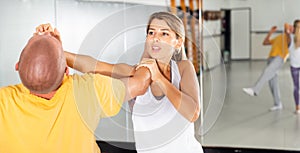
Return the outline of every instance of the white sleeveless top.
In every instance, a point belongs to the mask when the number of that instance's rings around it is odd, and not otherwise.
[[[290,58],[290,65],[295,68],[300,68],[300,47],[296,48],[295,46],[294,39],[294,34],[290,34],[290,38],[291,40],[289,48]]]
[[[191,153],[203,153],[201,145],[194,137],[194,124],[185,119],[175,108],[165,95],[161,100],[156,100],[151,91],[150,86],[147,92],[143,95],[137,97],[133,108],[133,113],[132,117],[134,130],[134,134],[137,152],[140,153],[184,153],[182,152]],[[171,61],[171,77],[172,83],[175,87],[179,89],[179,85],[181,78],[178,67],[175,61]]]

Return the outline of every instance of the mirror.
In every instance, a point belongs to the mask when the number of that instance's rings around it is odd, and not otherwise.
[[[293,84],[290,69],[290,60],[288,59],[278,71],[277,75],[280,92],[280,100],[283,106],[283,109],[272,111],[268,110],[274,105],[274,101],[269,85],[268,81],[264,81],[262,88],[257,96],[250,96],[244,93],[242,89],[246,87],[253,87],[267,66],[271,45],[263,45],[263,41],[269,32],[272,26],[277,26],[276,31],[270,36],[273,38],[284,33],[284,23],[288,23],[292,25],[294,20],[300,18],[299,7],[300,1],[293,0],[289,1],[281,0],[243,0],[203,0],[203,11],[214,11],[221,12],[221,19],[217,20],[205,20],[203,25],[204,35],[204,51],[206,63],[204,75],[204,104],[206,108],[214,107],[218,109],[223,106],[217,120],[214,125],[210,127],[207,133],[203,136],[202,146],[230,147],[245,148],[261,148],[291,150],[299,150],[300,140],[297,136],[300,131],[300,116],[295,113],[295,105],[293,93]],[[226,94],[222,102],[217,107],[210,104],[215,99],[221,100],[222,94],[215,89],[221,89],[225,90]],[[225,87],[220,78],[226,81]],[[204,127],[206,121],[204,119]],[[272,70],[277,72],[277,69]]]

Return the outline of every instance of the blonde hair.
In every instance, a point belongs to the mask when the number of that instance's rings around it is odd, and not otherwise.
[[[300,27],[297,26],[298,23],[300,23],[300,20],[296,19],[298,20],[295,20],[293,25],[294,27],[294,40],[295,48],[296,48],[300,47]]]
[[[181,59],[186,59],[185,49],[184,46],[185,35],[185,31],[183,23],[181,19],[175,15],[169,12],[156,12],[151,15],[148,21],[146,33],[148,34],[148,33],[152,20],[157,19],[165,21],[170,28],[170,29],[176,33],[176,37],[177,39],[180,38],[183,40],[182,45],[180,49],[175,51],[172,58],[173,60],[178,61],[183,60]]]

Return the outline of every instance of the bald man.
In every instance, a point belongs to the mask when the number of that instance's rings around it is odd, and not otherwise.
[[[59,41],[50,35],[46,34],[44,35],[37,35],[31,38],[28,43],[23,50],[20,56],[19,61],[16,65],[16,70],[19,70],[19,75],[22,82],[24,86],[28,88],[33,94],[42,94],[40,96],[50,100],[53,95],[45,97],[43,94],[47,94],[51,93],[54,94],[57,89],[61,84],[64,76],[64,72],[67,71],[65,59],[64,54],[61,50],[62,48]]]
[[[142,94],[145,92],[150,82],[150,72],[145,68],[138,69],[132,77],[126,78],[119,80],[98,74],[68,75],[68,70],[62,46],[59,40],[48,33],[40,35],[35,35],[30,39],[20,55],[19,61],[16,65],[16,69],[19,73],[22,83],[15,85],[4,87],[0,89],[0,152],[7,153],[97,153],[101,152],[96,143],[94,135],[94,131],[100,119],[104,117],[108,117],[116,115],[121,108],[122,102]]]

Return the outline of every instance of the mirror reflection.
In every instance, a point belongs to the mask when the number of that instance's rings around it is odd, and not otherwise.
[[[206,59],[206,70],[204,74],[204,103],[209,102],[211,98],[219,94],[214,92],[211,88],[214,84],[216,88],[223,87],[216,85],[220,81],[211,79],[212,73],[217,74],[225,78],[227,82],[226,89],[226,94],[222,110],[217,121],[203,138],[203,145],[214,146],[223,146],[249,148],[268,148],[288,150],[300,150],[299,146],[300,140],[297,136],[300,131],[299,100],[299,74],[297,69],[298,65],[297,40],[297,21],[294,27],[294,21],[300,18],[297,6],[300,2],[295,0],[291,1],[279,0],[270,1],[266,0],[235,0],[233,1],[203,0],[204,22],[204,52]],[[226,67],[226,73],[221,70],[223,65]]]

